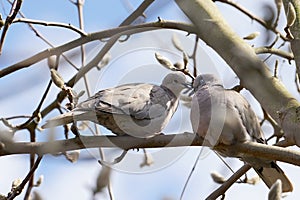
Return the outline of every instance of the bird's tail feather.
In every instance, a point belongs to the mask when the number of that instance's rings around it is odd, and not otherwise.
[[[49,119],[51,120],[46,121],[46,123],[41,127],[44,128],[49,128],[58,126],[68,124],[73,122],[74,120],[73,112],[68,112],[66,113],[65,113],[56,117]]]
[[[292,192],[293,190],[293,186],[292,184],[281,168],[274,162],[272,162],[271,165],[271,167],[260,167],[262,168],[253,167],[254,169],[260,177],[269,188],[278,180],[276,179],[280,179],[282,183],[282,192]]]

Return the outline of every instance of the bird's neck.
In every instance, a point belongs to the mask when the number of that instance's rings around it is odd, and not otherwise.
[[[177,90],[171,87],[168,87],[161,85],[162,88],[169,91],[170,93],[171,91],[171,95],[172,94],[177,98],[178,98],[180,94],[180,90],[179,92],[177,91],[175,91]]]

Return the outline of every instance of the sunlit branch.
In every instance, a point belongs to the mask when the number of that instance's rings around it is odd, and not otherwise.
[[[195,134],[189,133],[183,133],[179,134],[160,135],[150,138],[137,138],[129,136],[79,136],[81,137],[65,140],[60,140],[48,142],[22,142],[2,143],[0,151],[0,156],[16,154],[25,154],[34,153],[39,155],[50,154],[54,154],[59,152],[63,152],[81,149],[105,147],[108,148],[119,148],[127,150],[141,148],[164,148],[186,146],[200,146],[203,144],[203,140],[195,136]],[[226,150],[226,154],[235,157],[241,157],[250,156],[262,158],[262,159],[275,160],[295,165],[300,166],[300,152],[281,147],[251,142],[246,142],[244,143],[239,143],[232,145],[224,145],[220,144],[212,149],[219,151],[223,151]]]
[[[45,21],[37,20],[22,18],[15,18],[12,23],[24,23],[35,24],[39,25],[48,26],[59,27],[69,29],[75,32],[80,34],[81,36],[85,36],[88,34],[83,31],[84,30],[79,29],[76,27],[70,24],[61,23],[57,22],[49,22]]]
[[[190,24],[183,23],[171,21],[162,20],[162,21],[148,23],[137,25],[132,25],[124,26],[103,31],[93,33],[89,34],[85,37],[82,37],[55,48],[51,48],[43,51],[33,56],[15,64],[0,70],[0,78],[21,69],[28,67],[41,61],[53,55],[59,55],[63,53],[79,46],[93,41],[111,37],[117,34],[121,34],[126,31],[133,30],[137,30],[132,32],[132,34],[156,30],[164,28],[165,29],[172,29],[181,30],[189,33],[193,33],[196,31],[194,26]]]

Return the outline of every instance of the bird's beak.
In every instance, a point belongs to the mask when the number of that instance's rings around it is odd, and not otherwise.
[[[184,86],[189,89],[193,89],[192,83],[188,82],[182,84],[184,85]]]
[[[186,88],[183,92],[183,94],[188,94],[188,96],[192,96],[194,93],[194,89],[192,85],[193,84],[188,82],[183,84],[185,87]]]

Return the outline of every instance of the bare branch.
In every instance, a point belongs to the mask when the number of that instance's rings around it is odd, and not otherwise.
[[[246,164],[242,167],[233,175],[224,183],[217,189],[206,198],[206,200],[214,200],[218,198],[219,196],[224,195],[227,190],[243,175],[250,169],[251,169],[251,166],[248,164]]]
[[[257,47],[259,48],[255,48],[255,53],[258,54],[262,54],[267,53],[274,54],[287,59],[290,61],[290,60],[294,60],[294,56],[293,53],[291,53],[278,49],[274,48],[262,47]]]
[[[153,0],[147,0],[143,1],[143,3],[132,13],[130,13],[132,14],[119,25],[121,26],[128,25],[130,24],[136,19],[140,16],[144,15],[143,12],[155,1]]]
[[[16,154],[23,154],[34,153],[39,155],[50,154],[48,153],[54,154],[59,152],[63,152],[81,149],[90,148],[106,147],[107,148],[120,148],[125,150],[141,148],[161,148],[185,146],[199,146],[203,145],[203,140],[192,133],[183,133],[179,134],[160,135],[150,138],[137,138],[129,136],[82,136],[72,139],[47,142],[27,142],[5,143],[0,150],[0,156]],[[224,150],[225,149],[228,154],[233,157],[258,157],[264,159],[281,161],[295,165],[300,166],[300,152],[281,147],[273,146],[252,142],[246,142],[228,146],[220,144],[212,149],[217,150]]]
[[[31,169],[30,170],[27,175],[18,187],[14,188],[8,195],[7,200],[11,200],[13,199],[20,194],[27,183],[31,178],[33,175],[35,171],[38,167],[42,159],[42,156],[38,156],[38,157],[35,162]]]
[[[70,24],[61,23],[57,22],[50,22],[38,20],[23,18],[15,18],[12,23],[25,23],[41,25],[46,26],[62,27],[63,28],[69,29],[78,33],[82,36],[87,36],[87,33],[86,33],[82,30]]]
[[[248,10],[241,6],[235,3],[230,0],[212,0],[215,2],[219,1],[217,2],[225,3],[231,6],[232,6],[247,16],[253,20],[257,21],[260,24],[267,29],[272,31],[277,34],[279,34],[282,39],[286,41],[287,40],[288,40],[285,36],[280,33],[276,28],[276,26],[270,26],[267,22],[260,18],[254,15],[248,11]]]
[[[13,4],[12,5],[11,10],[5,21],[5,22],[2,33],[0,41],[0,54],[2,53],[2,49],[6,35],[7,32],[9,27],[15,18],[19,11],[21,7],[23,1],[21,0],[14,0]]]
[[[43,51],[33,56],[15,64],[0,70],[0,78],[21,69],[26,68],[36,63],[53,55],[59,55],[63,53],[79,46],[86,43],[96,40],[107,38],[117,34],[121,35],[125,34],[125,35],[130,33],[124,33],[125,31],[134,30],[134,32],[130,32],[131,34],[143,32],[147,31],[151,31],[164,28],[171,29],[175,29],[185,31],[189,33],[195,33],[195,29],[193,25],[188,24],[184,23],[169,21],[159,21],[161,22],[144,23],[146,24],[124,26],[103,31],[92,33],[85,37],[77,39],[55,48],[51,48]]]

